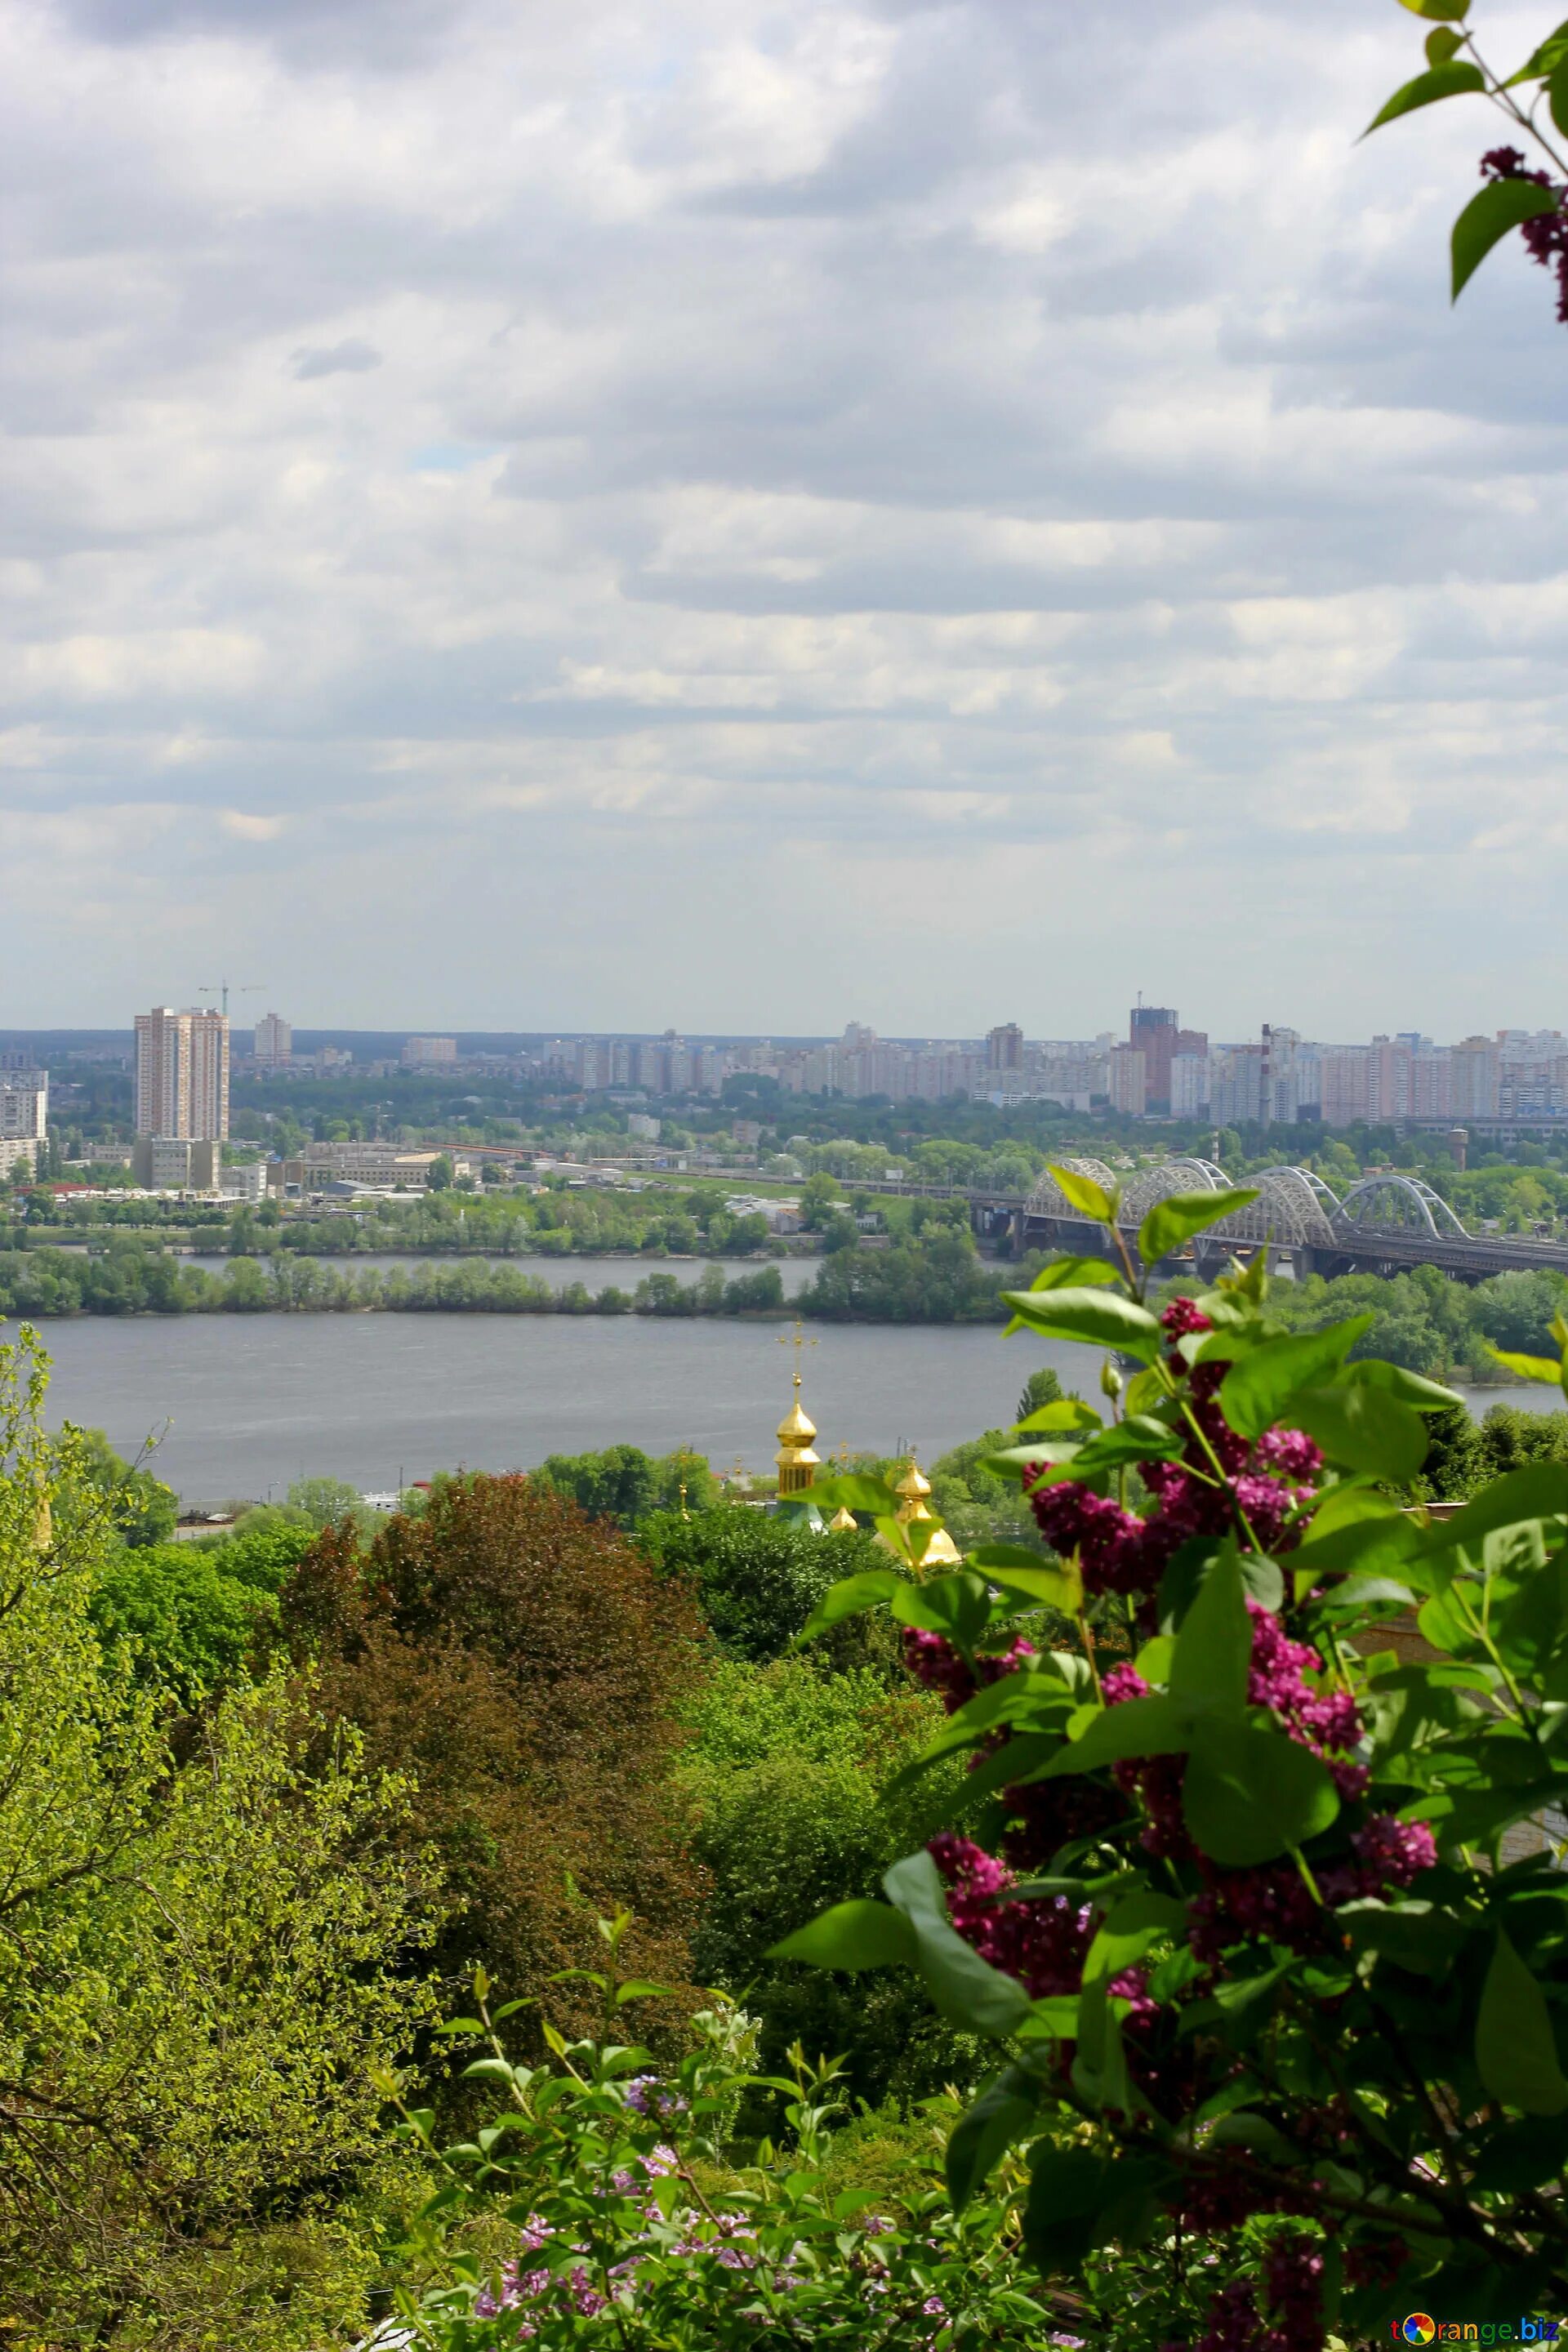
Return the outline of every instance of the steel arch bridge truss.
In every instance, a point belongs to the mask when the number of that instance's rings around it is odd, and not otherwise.
[[[1200,1245],[1214,1243],[1328,1250],[1381,1234],[1462,1242],[1470,1238],[1455,1212],[1432,1187],[1417,1177],[1390,1171],[1366,1178],[1351,1188],[1342,1202],[1321,1176],[1300,1167],[1282,1163],[1249,1177],[1237,1188],[1214,1162],[1180,1157],[1142,1171],[1127,1181],[1118,1209],[1118,1225],[1132,1235],[1156,1202],[1174,1193],[1251,1190],[1258,1196],[1223,1217],[1200,1237]],[[1082,1221],[1083,1213],[1071,1204],[1047,1171],[1042,1173],[1024,1206],[1026,1218]],[[1105,1164],[1093,1158],[1071,1158],[1059,1162],[1064,1169],[1091,1179],[1108,1193],[1115,1192],[1118,1179]]]
[[[1418,1178],[1391,1171],[1364,1179],[1347,1192],[1340,1210],[1341,1226],[1356,1234],[1416,1234],[1442,1240],[1467,1240],[1470,1237],[1455,1212],[1432,1187]]]
[[[1029,1216],[1057,1218],[1081,1218],[1084,1213],[1069,1202],[1047,1170],[1042,1172],[1026,1203],[1026,1214]],[[1117,1181],[1112,1171],[1095,1158],[1064,1158],[1057,1163],[1068,1171],[1089,1178],[1109,1194],[1114,1192]]]

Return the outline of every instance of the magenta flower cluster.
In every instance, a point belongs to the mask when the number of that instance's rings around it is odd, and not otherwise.
[[[1196,1430],[1187,1440],[1181,1461],[1145,1463],[1140,1474],[1157,1507],[1145,1518],[1069,1478],[1034,1491],[1030,1500],[1039,1531],[1063,1558],[1078,1554],[1086,1591],[1142,1598],[1141,1617],[1152,1626],[1154,1593],[1174,1551],[1193,1538],[1235,1533],[1244,1549],[1277,1552],[1291,1543],[1290,1516],[1310,1491],[1298,1484],[1321,1469],[1321,1454],[1302,1432],[1269,1431],[1253,1444],[1231,1430],[1215,1400],[1228,1366],[1218,1362],[1194,1367],[1187,1385]],[[1208,1318],[1184,1297],[1166,1309],[1161,1318],[1173,1349],[1181,1339],[1211,1329]]]
[[[1485,153],[1480,162],[1480,176],[1490,181],[1521,180],[1531,182],[1551,191],[1559,200],[1556,213],[1544,213],[1521,224],[1521,234],[1532,260],[1556,273],[1559,295],[1557,315],[1560,323],[1568,324],[1568,191],[1552,181],[1547,173],[1528,170],[1525,155],[1509,146]]]
[[[1319,2242],[1296,2232],[1273,2240],[1264,2259],[1264,2291],[1268,2317],[1260,2315],[1257,2289],[1251,2281],[1237,2280],[1222,2288],[1211,2302],[1205,2329],[1194,2347],[1168,2342],[1163,2352],[1320,2352],[1323,2338],[1322,2280],[1323,2259]]]

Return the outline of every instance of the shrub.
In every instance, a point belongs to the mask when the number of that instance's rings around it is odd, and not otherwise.
[[[647,1517],[637,1529],[637,1542],[662,1574],[679,1577],[693,1590],[717,1641],[731,1654],[758,1664],[779,1655],[804,1627],[817,1601],[837,1580],[888,1562],[889,1555],[869,1535],[858,1531],[829,1534],[799,1519],[782,1518],[744,1506],[722,1505],[689,1515],[666,1510]],[[863,1634],[851,1628],[834,1663],[852,1663],[869,1654]]]
[[[433,2352],[483,2352],[527,2341],[545,2352],[575,2352],[596,2326],[624,2352],[781,2352],[787,2347],[876,2345],[883,2352],[928,2352],[932,2344],[982,2344],[1000,2352],[1035,2352],[1053,2339],[1054,2313],[1021,2269],[1005,2191],[955,2218],[925,2150],[883,2167],[879,2183],[839,2190],[824,2175],[830,2125],[844,2110],[832,2064],[810,2066],[795,2053],[782,2142],[738,2167],[727,2144],[727,2120],[755,2082],[746,2053],[746,2020],[722,2009],[702,2014],[677,2063],[661,2069],[648,2048],[626,2045],[626,1997],[637,1990],[603,1971],[600,2036],[563,2046],[542,2066],[513,2063],[498,2037],[474,2066],[498,2112],[486,2134],[437,2158],[427,2116],[407,2112],[410,2141],[445,2175],[413,2242],[436,2283],[424,2295],[400,2294],[401,2312]],[[479,2232],[492,2238],[503,2212],[501,2250],[487,2258]]]
[[[737,1992],[763,2023],[763,2064],[776,2073],[792,2043],[845,2057],[847,2084],[861,2099],[920,2096],[973,2064],[908,1984],[807,1976],[769,1958],[769,1948],[799,1919],[804,1906],[872,1894],[883,1872],[914,1837],[929,1831],[952,1787],[952,1776],[924,1783],[919,1802],[881,1797],[879,1784],[921,1747],[941,1716],[927,1694],[889,1695],[881,1675],[868,1668],[826,1677],[790,1658],[759,1670],[735,1662],[721,1665],[693,1711],[696,1739],[679,1774],[694,1822],[694,1852],[710,1874],[711,1889],[693,1941],[693,1968],[699,1980]]]
[[[1107,1381],[1113,1419],[1085,1433],[1062,1420],[1016,1456],[1058,1570],[993,1553],[976,1572],[842,1589],[820,1613],[890,1602],[914,1676],[939,1694],[951,1720],[928,1757],[970,1761],[950,1823],[884,1875],[885,1903],[840,1901],[775,1953],[831,1970],[910,1969],[942,2017],[993,2042],[997,2066],[948,2142],[948,2176],[961,2210],[1010,2145],[1029,2144],[1023,2236],[1044,2278],[1087,2299],[1092,2334],[1152,2352],[1318,2351],[1327,2339],[1381,2337],[1412,2310],[1555,2309],[1568,2292],[1568,2225],[1558,2192],[1568,2151],[1568,1883],[1547,1842],[1568,1787],[1557,1727],[1568,1685],[1568,1463],[1538,1456],[1490,1481],[1452,1520],[1432,1523],[1390,1498],[1423,1469],[1426,1414],[1458,1400],[1405,1368],[1354,1357],[1360,1321],[1292,1337],[1267,1312],[1262,1260],[1156,1316],[1131,1282],[1013,1294],[1021,1326],[1047,1338],[1087,1339],[1139,1368]],[[1145,1263],[1225,1213],[1208,1193],[1158,1203],[1139,1243]],[[1416,1612],[1425,1654],[1388,1645],[1387,1619]],[[1076,1620],[1074,1646],[1050,1646],[1042,1601]],[[1563,1359],[1516,1367],[1555,1385],[1568,1375],[1568,1330]],[[1131,1465],[1148,1506],[1140,1515],[1121,1500]],[[1070,1171],[1089,1209],[1110,1206]]]

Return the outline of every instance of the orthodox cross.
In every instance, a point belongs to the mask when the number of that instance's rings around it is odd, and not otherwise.
[[[793,1335],[780,1335],[777,1343],[783,1346],[795,1348],[795,1380],[797,1387],[800,1382],[802,1352],[805,1347],[817,1345],[818,1341],[815,1337],[809,1339],[805,1337],[801,1319],[796,1317]]]

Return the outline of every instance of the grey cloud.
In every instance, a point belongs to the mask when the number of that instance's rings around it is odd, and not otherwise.
[[[1053,1032],[1111,1017],[1103,992],[1135,925],[1212,1027],[1271,1016],[1365,1031],[1395,972],[1405,1024],[1556,1019],[1528,973],[1499,998],[1510,953],[1547,970],[1568,850],[1546,831],[1560,798],[1568,442],[1558,397],[1564,349],[1543,278],[1501,253],[1450,315],[1442,289],[1447,220],[1471,184],[1482,129],[1449,108],[1355,150],[1352,137],[1420,39],[1343,0],[1289,23],[1265,0],[1019,8],[1016,0],[670,0],[659,10],[301,0],[75,0],[37,12],[0,110],[0,169],[16,175],[0,401],[18,426],[0,454],[13,567],[0,666],[1,811],[91,811],[105,843],[100,931],[60,955],[59,893],[29,890],[17,961],[44,996],[68,970],[85,1018],[110,1018],[150,929],[216,920],[312,974],[297,1016],[375,1021],[400,987],[409,924],[439,929],[469,1020],[623,1020],[656,974],[695,1025],[773,1024],[783,929],[818,1023],[835,1022],[847,959],[887,1028],[965,1028],[1004,996]],[[1469,847],[1478,829],[1536,811],[1543,836],[1528,873]],[[221,829],[227,807],[291,817],[264,862]],[[293,384],[380,367],[374,400],[309,399]],[[910,953],[910,907],[941,905],[948,958]],[[156,838],[123,812],[151,804],[181,813]],[[672,902],[702,913],[671,940]]]
[[[363,340],[350,338],[328,347],[300,347],[291,354],[291,372],[296,381],[309,381],[343,373],[363,373],[374,369],[382,363],[383,354]]]

